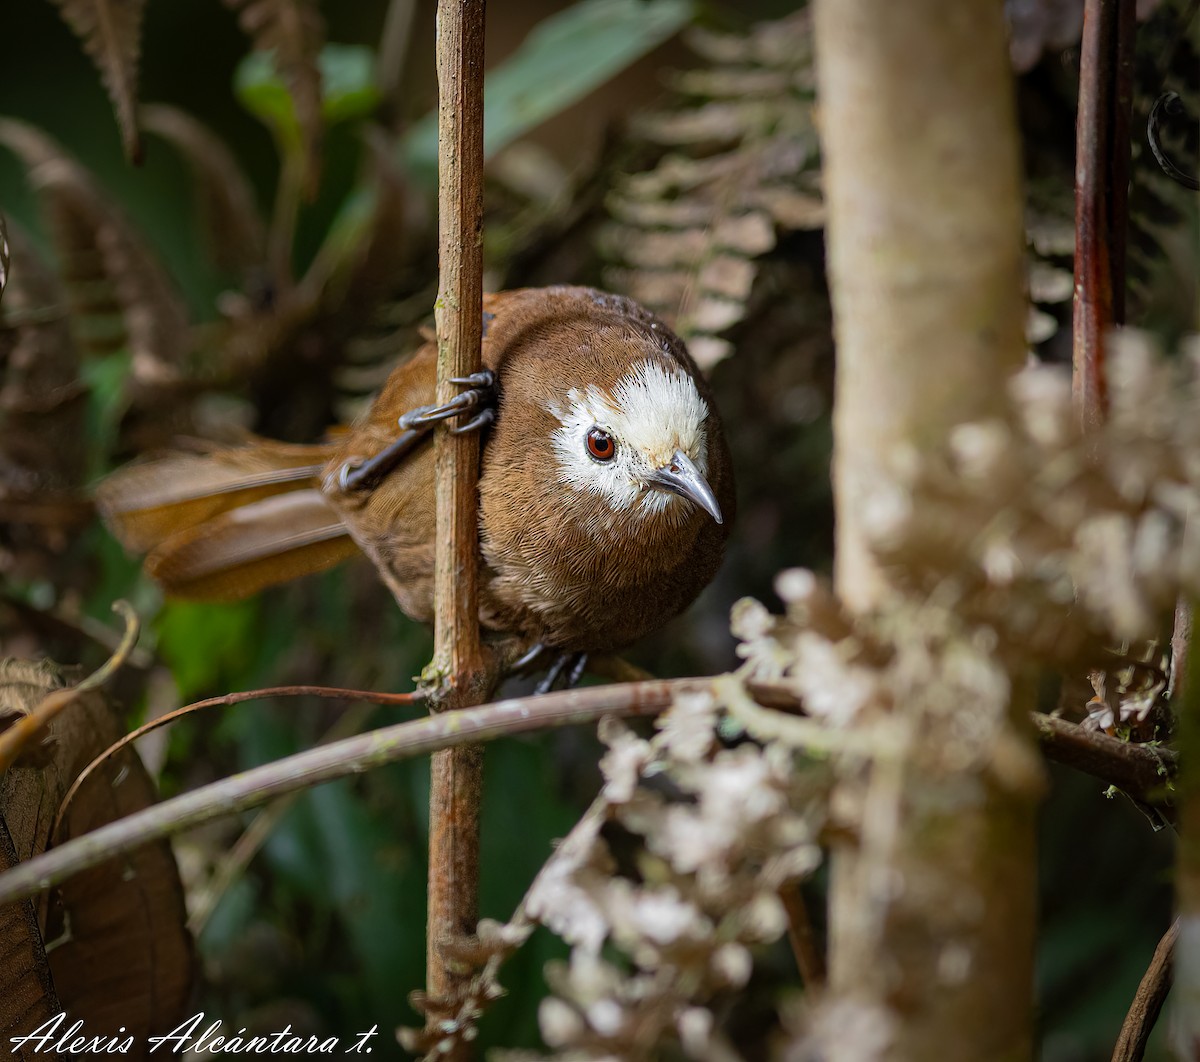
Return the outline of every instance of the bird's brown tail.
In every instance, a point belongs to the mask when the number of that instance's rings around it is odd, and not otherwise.
[[[130,551],[148,551],[144,569],[171,595],[203,600],[232,600],[248,596],[268,586],[329,567],[358,552],[346,529],[320,492],[320,475],[332,448],[326,445],[301,446],[260,440],[242,446],[203,453],[179,453],[129,466],[108,477],[97,489],[97,506],[109,529]]]

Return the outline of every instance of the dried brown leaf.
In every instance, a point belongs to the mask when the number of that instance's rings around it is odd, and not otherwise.
[[[751,204],[764,210],[784,228],[794,230],[818,229],[824,227],[826,214],[824,200],[819,194],[787,187],[762,187],[748,200]]]
[[[1047,304],[1063,302],[1071,298],[1074,288],[1073,276],[1071,272],[1036,259],[1030,266],[1029,285],[1030,296],[1035,302]]]
[[[85,345],[100,352],[127,344],[132,357],[133,384],[153,390],[179,381],[183,362],[191,347],[186,309],[161,264],[120,210],[105,195],[88,172],[49,137],[33,127],[13,119],[0,119],[0,142],[20,157],[46,214],[72,302],[73,324]]]
[[[613,194],[607,204],[610,214],[620,221],[644,228],[660,227],[673,229],[706,224],[711,218],[711,211],[705,203],[686,200],[671,200],[649,199]]]
[[[778,22],[767,22],[754,26],[747,35],[725,34],[698,28],[692,29],[687,36],[689,46],[699,55],[713,63],[729,65],[744,64],[760,67],[811,70],[812,40],[809,34],[796,35],[786,31],[792,24],[789,19]]]
[[[1074,254],[1075,238],[1073,218],[1069,213],[1069,202],[1063,205],[1062,211],[1041,210],[1028,212],[1026,219],[1026,232],[1028,241],[1038,255],[1045,257],[1070,257]]]
[[[40,931],[31,899],[0,907],[0,1007],[0,1035],[8,1045],[9,1039],[28,1036],[63,1010],[55,994]],[[16,866],[19,861],[6,825],[0,816],[0,872]],[[14,1049],[12,1057],[27,1062],[42,1057],[33,1044],[23,1043]]]
[[[631,125],[634,133],[661,145],[694,147],[716,142],[720,144],[739,143],[749,133],[766,130],[777,120],[778,106],[771,99],[747,98],[709,102],[688,110],[649,113],[639,116]],[[755,91],[752,86],[745,89],[748,94]]]
[[[182,890],[168,842],[153,845],[79,875],[44,897],[36,907],[42,939],[56,941],[48,960],[62,1007],[84,1022],[90,1035],[114,1035],[122,1025],[135,1043],[129,1057],[147,1057],[147,1036],[173,1028],[188,998],[192,977],[192,945],[186,929]],[[70,783],[93,757],[121,734],[120,719],[102,695],[84,694],[49,724],[56,745],[53,760],[43,768],[14,766],[0,782],[0,809],[18,859],[25,860],[51,846],[147,806],[156,799],[153,784],[132,749],[116,757],[87,780],[53,837],[50,833],[61,800]],[[0,663],[0,701],[26,710],[62,684],[52,666],[10,660]]]
[[[140,56],[142,23],[146,0],[52,0],[59,9],[63,19],[83,44],[84,49],[96,65],[115,111],[127,157],[135,162],[141,158],[141,146],[136,119],[138,66]]]
[[[701,288],[714,296],[744,302],[749,296],[755,273],[753,263],[742,257],[728,254],[720,254],[710,260],[699,273],[699,283]]]
[[[71,444],[81,431],[83,414],[79,382],[79,355],[67,322],[66,296],[56,276],[43,261],[25,230],[13,223],[10,236],[11,264],[7,296],[0,310],[0,451],[9,461],[42,474],[45,481],[62,485],[75,483],[82,472],[82,446]]]
[[[605,241],[605,249],[615,253],[619,252],[625,262],[638,269],[657,271],[679,266],[688,267],[704,254],[710,243],[709,234],[701,227],[668,232],[664,231],[624,232],[612,234]],[[678,275],[686,282],[692,280],[690,272],[682,272]]]
[[[689,96],[713,98],[732,97],[753,93],[767,97],[790,90],[796,81],[792,72],[750,67],[737,67],[732,69],[716,66],[676,72],[668,75],[667,84],[676,91]]]

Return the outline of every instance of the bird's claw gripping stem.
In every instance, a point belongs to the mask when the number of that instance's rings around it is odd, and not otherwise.
[[[452,382],[469,388],[444,404],[417,407],[403,414],[398,420],[398,426],[405,431],[425,426],[430,427],[438,422],[480,410],[469,422],[454,429],[454,433],[459,434],[482,427],[494,417],[493,409],[495,401],[495,376],[491,371],[485,370],[466,377],[452,378]],[[484,419],[484,413],[493,415]]]
[[[495,420],[496,378],[490,370],[483,370],[465,377],[452,378],[452,382],[469,388],[446,403],[416,407],[398,418],[399,435],[380,452],[362,462],[346,462],[339,471],[338,484],[343,492],[371,489],[379,484],[432,430],[438,422],[473,413],[468,421],[452,429],[453,435],[481,430]]]

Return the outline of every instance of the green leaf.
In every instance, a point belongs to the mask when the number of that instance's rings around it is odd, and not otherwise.
[[[216,604],[170,601],[164,606],[157,623],[159,652],[170,668],[182,698],[186,701],[201,693],[210,693],[220,689],[223,677],[229,674],[241,674],[254,651],[259,628],[260,603],[257,599],[233,604]]]
[[[273,55],[265,52],[251,52],[239,63],[234,75],[234,89],[239,102],[253,115],[269,127],[285,142],[292,143],[297,139],[298,129],[293,101],[283,81],[277,73]]]
[[[369,115],[379,103],[380,96],[376,83],[374,65],[374,54],[369,47],[328,44],[322,50],[319,60],[322,82],[322,115],[327,126]]]
[[[489,74],[485,84],[485,157],[494,154],[526,132],[583,97],[680,30],[695,14],[695,0],[584,0],[538,24],[515,54]],[[361,244],[374,216],[376,190],[362,185],[350,193],[333,222],[322,253],[337,261]],[[415,125],[401,143],[400,156],[407,171],[428,189],[437,186],[437,117],[434,111]]]
[[[694,0],[583,0],[538,24],[515,53],[487,77],[485,89],[484,151],[487,158],[546,120],[565,109],[678,32],[694,16]],[[437,156],[437,112],[423,118],[403,141],[405,163],[417,178],[436,182]]]
[[[319,56],[322,93],[322,118],[327,126],[369,115],[379,102],[379,94],[375,84],[373,52],[368,47],[326,43]],[[285,81],[277,70],[274,52],[255,51],[248,54],[239,64],[234,76],[234,87],[238,99],[247,110],[271,128],[286,146],[298,145],[300,132],[293,99]]]
[[[297,798],[273,831],[263,851],[276,878],[271,903],[288,893],[302,901],[319,921],[334,913],[339,923],[334,931],[343,937],[357,963],[352,981],[343,983],[342,1004],[354,1019],[394,1023],[409,1019],[403,1005],[408,992],[422,981],[425,867],[422,844],[395,817],[395,804],[386,811],[370,806],[369,787],[344,780],[316,787]],[[292,705],[282,713],[267,711],[243,716],[234,724],[242,767],[270,761],[296,751],[304,742]],[[406,766],[391,772],[389,790],[394,794],[397,780],[417,774]]]
[[[127,349],[122,349],[110,355],[88,359],[81,363],[80,372],[88,391],[88,409],[87,414],[90,461],[89,476],[96,476],[108,469],[109,456],[116,441],[120,421],[128,406],[127,383],[132,373],[132,358]]]

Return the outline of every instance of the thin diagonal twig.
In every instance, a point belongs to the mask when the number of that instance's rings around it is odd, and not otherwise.
[[[147,808],[67,842],[0,874],[0,904],[23,899],[55,886],[77,873],[155,840],[264,803],[288,793],[445,748],[482,743],[499,737],[571,725],[591,724],[609,713],[617,716],[654,715],[667,707],[676,695],[712,689],[712,678],[692,678],[599,686],[506,700],[475,708],[445,712],[382,728],[307,750],[221,780]]]
[[[1119,1035],[1111,1062],[1139,1062],[1143,1058],[1150,1035],[1159,1016],[1170,988],[1174,949],[1179,935],[1179,921],[1175,920],[1157,946],[1149,966],[1140,983]]]
[[[422,700],[421,693],[392,693],[331,687],[304,685],[263,688],[226,694],[194,702],[158,716],[123,736],[96,756],[77,776],[60,804],[50,836],[55,837],[70,805],[86,779],[102,764],[123,748],[162,726],[168,725],[187,715],[215,707],[221,707],[274,697],[315,696],[383,704],[411,705]]]

